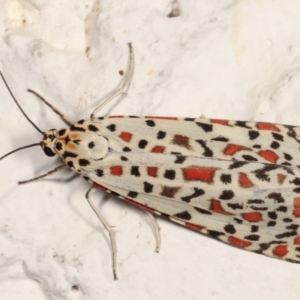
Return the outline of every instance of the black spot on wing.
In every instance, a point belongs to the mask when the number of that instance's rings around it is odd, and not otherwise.
[[[198,207],[194,207],[195,210],[201,214],[207,215],[211,215],[212,213],[209,211]]]
[[[112,132],[114,132],[116,129],[116,125],[115,124],[111,124],[106,127],[106,128]]]
[[[73,124],[72,126],[71,124],[70,131],[76,131],[85,132],[86,130],[84,128],[76,126]]]
[[[137,166],[132,166],[131,169],[131,175],[138,177],[140,177],[139,167]]]
[[[222,183],[227,184],[231,183],[232,181],[231,175],[229,174],[221,174],[220,179]]]
[[[220,196],[219,197],[220,199],[225,200],[231,200],[234,196],[234,192],[231,190],[223,190]]]
[[[144,186],[144,192],[147,193],[152,193],[153,189],[154,186],[151,184],[147,182],[143,182]]]
[[[196,140],[197,144],[198,142],[204,150],[205,151],[201,154],[206,157],[211,157],[213,156],[213,152],[210,148],[206,146],[206,141],[200,140]]]
[[[91,124],[88,126],[88,129],[93,132],[96,132],[100,130],[95,126],[96,125]]]
[[[148,141],[144,139],[143,139],[139,141],[138,146],[140,149],[145,149],[146,145],[147,147]]]
[[[164,174],[164,176],[165,178],[170,180],[174,180],[176,176],[176,172],[173,170],[166,170]]]
[[[230,169],[236,169],[242,167],[247,164],[249,163],[245,161],[235,161],[227,168]]]
[[[86,159],[79,159],[78,161],[79,165],[83,167],[86,166],[90,165],[90,161]]]
[[[181,164],[186,160],[186,156],[180,155],[176,155],[176,160],[173,162],[176,164]]]
[[[96,174],[98,177],[102,177],[103,175],[103,170],[99,169],[96,170]]]
[[[192,217],[188,211],[185,211],[178,213],[173,216],[187,221],[191,220]]]
[[[232,234],[236,233],[236,230],[234,226],[230,224],[228,224],[224,226],[224,231],[230,234]]]
[[[197,124],[203,131],[208,132],[212,132],[213,128],[213,125],[211,124],[203,123],[199,122],[195,122],[195,124]]]
[[[220,136],[218,137],[210,139],[213,141],[224,142],[228,142],[229,140],[229,139],[222,136]]]
[[[133,191],[131,191],[127,194],[129,198],[133,198],[133,199],[137,197],[138,195],[138,193]]]
[[[280,134],[276,132],[272,132],[271,135],[272,133],[273,138],[279,141],[284,141],[283,136]]]
[[[252,140],[253,140],[259,137],[259,135],[260,135],[258,131],[253,130],[249,130],[248,134],[251,141]]]
[[[154,121],[152,120],[146,120],[146,125],[150,127],[155,127],[156,125]]]
[[[166,132],[162,131],[159,131],[157,134],[157,139],[164,139],[166,135]]]
[[[252,241],[259,241],[260,237],[259,235],[251,234],[253,235],[249,235],[245,236],[245,239]]]
[[[272,149],[277,149],[281,146],[280,145],[277,141],[273,141],[270,146]]]

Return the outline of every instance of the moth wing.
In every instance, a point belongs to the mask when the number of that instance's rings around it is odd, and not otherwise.
[[[188,156],[204,157],[209,158],[278,164],[283,165],[287,165],[300,166],[300,156],[294,154],[299,152],[300,141],[298,138],[300,131],[300,127],[258,122],[249,122],[206,119],[190,119],[151,117],[123,117],[119,118],[109,117],[98,121],[102,128],[101,133],[110,141],[111,147],[117,151],[129,151],[167,153],[165,154],[175,153]]]
[[[146,154],[140,153],[111,153],[95,168],[101,171],[101,179],[94,171],[88,175],[91,180],[136,205],[160,215],[168,216],[170,220],[194,229],[232,245],[274,257],[300,262],[298,253],[300,240],[299,225],[299,218],[300,199],[297,195],[300,191],[298,187],[300,183],[296,173],[293,169],[277,165],[257,163],[250,163],[192,157],[187,157],[177,165],[173,162],[182,156],[150,153]]]

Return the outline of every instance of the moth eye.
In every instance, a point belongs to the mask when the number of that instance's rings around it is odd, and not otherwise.
[[[53,152],[51,148],[47,147],[43,147],[45,148],[43,149],[45,154],[50,157],[52,157],[56,155],[57,154]]]

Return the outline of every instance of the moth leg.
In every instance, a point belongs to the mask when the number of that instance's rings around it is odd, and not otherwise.
[[[35,95],[43,102],[49,107],[58,115],[59,115],[62,120],[69,126],[73,125],[72,124],[72,122],[71,122],[56,108],[52,105],[40,95],[36,92],[30,89],[27,89],[27,91],[34,94]]]
[[[156,242],[156,246],[155,250],[158,254],[159,253],[161,246],[161,241],[160,228],[158,224],[156,219],[153,214],[146,210],[142,209],[149,217],[151,223],[153,227],[154,231],[155,238]]]
[[[19,181],[18,184],[23,184],[35,181],[42,178],[46,177],[52,174],[57,172],[66,167],[66,165],[61,165],[52,170],[46,173],[31,179],[23,181]]]
[[[125,78],[123,83],[121,87],[116,91],[102,103],[91,113],[90,118],[93,120],[95,118],[95,114],[98,112],[106,105],[112,100],[120,95],[124,94],[127,88],[132,76],[134,67],[134,55],[133,48],[131,43],[127,44],[129,45],[130,56],[129,67],[125,75]]]
[[[93,185],[92,185],[85,195],[86,199],[93,210],[103,225],[107,231],[108,232],[111,244],[112,254],[112,263],[114,280],[117,280],[117,251],[115,237],[114,233],[111,226],[107,223],[99,213],[96,208],[94,204],[91,200],[90,197],[90,193],[94,187]]]

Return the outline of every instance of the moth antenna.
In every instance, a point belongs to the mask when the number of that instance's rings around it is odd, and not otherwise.
[[[19,104],[17,100],[12,92],[5,79],[1,71],[0,70],[0,74],[4,83],[13,99],[16,104],[23,115],[28,121],[28,122],[32,124],[32,125],[36,130],[42,134],[45,133],[37,127],[33,122],[33,121],[29,119],[29,118],[23,110]]]
[[[1,160],[10,155],[21,150],[37,146],[40,146],[40,143],[35,143],[33,144],[32,144],[20,147],[9,152],[1,157],[0,156],[0,160]]]

